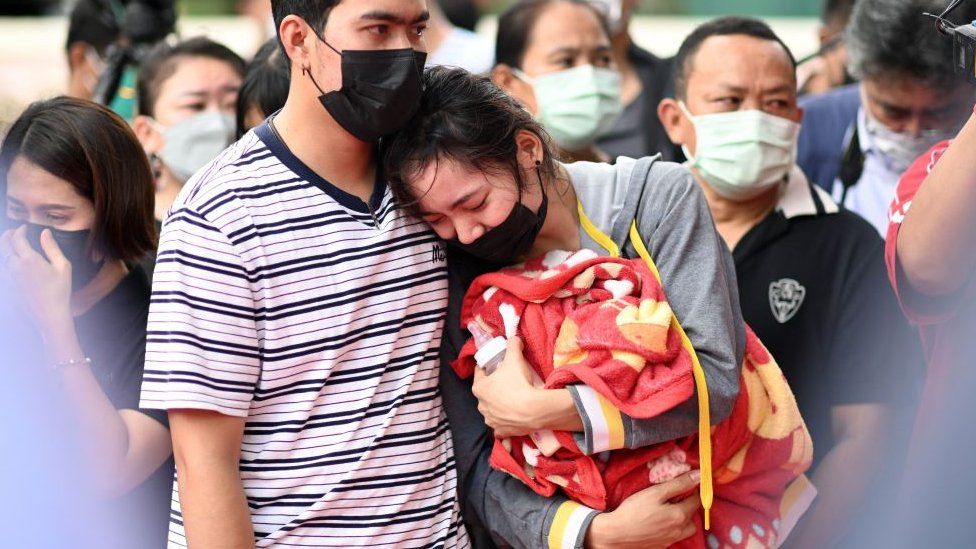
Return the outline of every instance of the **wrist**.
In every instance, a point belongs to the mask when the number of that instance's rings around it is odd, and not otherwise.
[[[59,312],[54,311],[45,315],[38,327],[44,340],[49,344],[59,344],[64,343],[66,339],[73,338],[75,334],[74,320],[68,311]]]
[[[535,389],[533,397],[528,405],[532,408],[530,412],[532,419],[532,424],[538,429],[545,429],[575,432],[583,431],[582,420],[570,393],[568,389]]]
[[[584,546],[588,549],[599,549],[605,547],[612,547],[614,543],[612,536],[616,528],[613,524],[613,513],[599,513],[592,520],[586,532],[584,540]]]

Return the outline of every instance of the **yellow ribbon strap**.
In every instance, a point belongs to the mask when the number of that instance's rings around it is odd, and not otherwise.
[[[710,511],[714,500],[712,462],[711,431],[709,399],[705,374],[692,343],[677,318],[672,316],[672,328],[678,331],[683,345],[692,360],[692,368],[698,399],[699,421],[699,455],[701,479],[700,486],[700,496],[704,513],[704,528],[710,530]],[[610,237],[599,230],[586,215],[580,202],[578,208],[581,225],[586,233],[613,257],[621,257],[620,249]],[[636,251],[663,287],[660,274],[638,230],[636,222],[632,222],[629,237]]]

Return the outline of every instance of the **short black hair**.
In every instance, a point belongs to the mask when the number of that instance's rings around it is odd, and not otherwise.
[[[514,68],[521,68],[526,50],[529,44],[534,27],[544,11],[554,4],[559,3],[565,3],[582,6],[589,9],[593,12],[607,36],[610,36],[609,27],[604,14],[591,3],[586,0],[519,0],[502,13],[498,19],[495,49],[496,64],[504,64]]]
[[[539,137],[543,145],[543,159],[539,167],[540,174],[553,181],[557,174],[555,146],[539,122],[513,98],[498,87],[486,76],[474,75],[460,68],[432,67],[424,72],[424,90],[418,111],[403,129],[382,139],[380,144],[384,173],[399,204],[415,214],[417,198],[410,194],[409,183],[431,164],[443,159],[449,159],[484,173],[507,173],[512,175],[519,191],[526,188],[517,159],[516,135],[521,131],[529,131]]]
[[[320,34],[323,32],[332,8],[339,4],[341,0],[271,0],[272,14],[275,26],[275,30],[279,46],[284,50],[280,37],[280,26],[283,19],[290,15],[295,15],[301,18]]]
[[[109,46],[116,42],[121,34],[120,23],[110,6],[102,0],[79,0],[73,7],[69,15],[69,24],[65,47],[67,51],[74,43],[83,43],[92,46],[100,55],[104,57]]]
[[[952,89],[964,80],[955,74],[953,63],[953,40],[937,32],[933,21],[925,12],[940,14],[945,8],[949,0],[858,0],[844,36],[850,73],[859,80],[908,76],[926,86],[943,90]],[[976,19],[976,2],[965,2],[951,14],[952,20],[969,22]]]
[[[683,41],[674,59],[674,72],[675,94],[678,99],[686,98],[688,79],[690,75],[695,56],[703,43],[710,37],[717,36],[743,35],[778,43],[785,51],[794,69],[798,64],[791,50],[765,22],[751,17],[729,16],[711,20],[697,27]]]
[[[281,50],[276,39],[272,38],[264,43],[247,66],[242,85],[239,91],[236,112],[238,137],[245,133],[244,118],[249,108],[256,107],[266,116],[282,109],[288,97],[290,80],[290,63],[288,58]]]
[[[177,71],[177,62],[182,58],[207,58],[225,62],[238,74],[243,78],[245,71],[245,62],[240,56],[222,44],[201,36],[192,38],[173,45],[162,42],[156,45],[148,54],[141,65],[137,79],[138,112],[143,115],[155,116],[155,104],[162,86]]]

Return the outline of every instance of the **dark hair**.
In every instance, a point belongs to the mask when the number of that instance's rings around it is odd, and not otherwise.
[[[685,99],[687,91],[687,82],[693,68],[694,57],[703,43],[709,38],[717,36],[743,35],[778,43],[784,50],[795,70],[797,63],[791,50],[765,22],[751,17],[728,16],[711,20],[697,27],[683,41],[674,59],[674,72],[675,94],[678,99]]]
[[[541,15],[553,4],[564,3],[585,7],[593,12],[605,33],[609,38],[610,34],[609,27],[605,15],[591,3],[585,0],[519,0],[499,16],[495,48],[496,64],[502,64],[521,69],[525,53],[532,38],[533,30]]]
[[[6,196],[8,172],[15,159],[21,156],[46,171],[70,183],[77,193],[94,203],[95,219],[91,232],[90,250],[99,252],[110,258],[131,262],[140,260],[157,245],[154,218],[154,181],[146,155],[127,123],[115,113],[96,103],[63,96],[31,104],[14,123],[0,147],[0,189]]]
[[[242,85],[239,92],[236,113],[238,138],[245,132],[244,125],[245,115],[250,108],[256,107],[266,116],[276,112],[284,106],[288,96],[290,79],[290,63],[288,57],[280,49],[276,39],[272,38],[264,43],[247,66]]]
[[[543,127],[514,99],[499,88],[487,76],[473,75],[459,68],[434,67],[424,71],[425,88],[418,111],[404,129],[380,141],[384,173],[399,204],[415,212],[416,200],[408,191],[407,181],[419,175],[431,162],[449,159],[485,173],[507,173],[512,175],[520,192],[526,188],[517,159],[516,134],[523,130],[537,134],[543,145],[543,158],[538,170],[545,180],[554,180],[557,174],[554,147]]]
[[[940,89],[950,89],[964,80],[955,75],[953,64],[953,41],[935,30],[933,20],[923,13],[941,13],[947,4],[947,0],[859,0],[855,6],[844,37],[847,50],[848,69],[855,78],[861,80],[879,77],[906,76],[919,81],[924,85]],[[976,3],[966,1],[952,15],[952,20],[969,22],[976,19]]]
[[[105,56],[108,47],[120,37],[121,31],[119,22],[111,8],[100,0],[79,0],[72,9],[69,16],[69,23],[67,37],[65,44],[66,50],[76,43],[83,43],[92,46],[101,56]]]
[[[295,15],[301,18],[319,34],[323,32],[332,8],[339,4],[341,0],[271,0],[272,14],[275,26],[278,43],[284,49],[280,37],[280,28],[282,20],[289,15]]]
[[[163,85],[177,70],[179,60],[186,58],[208,58],[227,63],[233,70],[243,78],[245,70],[245,62],[241,57],[227,47],[208,38],[199,36],[171,45],[164,42],[154,47],[145,58],[140,68],[137,81],[138,110],[140,115],[155,116],[155,105]]]
[[[824,0],[821,12],[821,23],[827,26],[837,26],[843,28],[847,24],[850,19],[856,0]]]

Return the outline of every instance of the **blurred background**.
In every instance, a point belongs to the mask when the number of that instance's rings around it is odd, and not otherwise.
[[[0,127],[9,123],[31,101],[63,93],[67,83],[67,63],[64,46],[68,27],[66,15],[73,4],[73,0],[0,0]],[[661,56],[672,55],[686,34],[700,22],[715,15],[730,14],[762,15],[785,40],[799,57],[815,52],[819,46],[817,36],[818,14],[822,0],[642,0],[632,35],[639,45]],[[268,0],[177,0],[178,28],[181,38],[206,35],[227,45],[245,58],[250,58],[259,46],[273,31]],[[495,28],[495,14],[509,4],[510,0],[479,0],[486,14],[477,23],[476,32],[493,40]],[[442,6],[451,3],[442,0]]]

